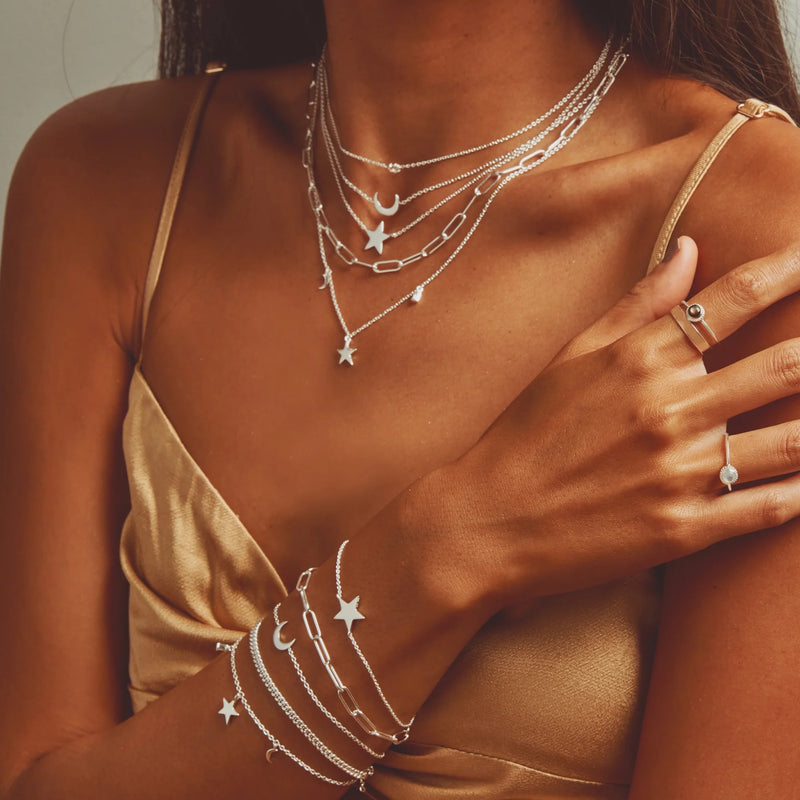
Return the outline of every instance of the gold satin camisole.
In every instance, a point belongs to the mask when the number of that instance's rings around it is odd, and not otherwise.
[[[367,784],[371,796],[385,800],[557,800],[624,800],[633,770],[656,634],[660,600],[659,572],[651,571],[588,590],[547,598],[526,609],[509,610],[491,620],[462,652],[417,715],[410,740],[390,749]],[[189,453],[155,397],[137,363],[131,381],[122,437],[132,504],[121,535],[121,562],[130,587],[130,692],[135,712],[208,664],[215,656],[216,641],[236,641],[288,593],[267,557]],[[209,74],[190,110],[170,177],[145,286],[142,339],[192,146],[215,76]],[[736,129],[750,118],[785,113],[758,101],[747,101],[703,153],[674,201],[653,251],[650,268],[661,260],[681,212],[713,160]]]

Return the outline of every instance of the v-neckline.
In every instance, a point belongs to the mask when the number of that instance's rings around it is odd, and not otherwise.
[[[147,379],[142,371],[139,363],[135,366],[131,382],[138,380],[170,435],[187,461],[216,499],[226,515],[231,519],[233,526],[250,544],[261,556],[264,568],[269,572],[284,596],[289,594],[278,572],[262,548],[221,493],[200,466],[186,446],[155,394]]]

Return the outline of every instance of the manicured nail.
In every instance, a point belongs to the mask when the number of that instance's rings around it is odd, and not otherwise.
[[[663,261],[668,261],[680,250],[681,244],[681,236],[676,240],[671,240],[665,252]]]

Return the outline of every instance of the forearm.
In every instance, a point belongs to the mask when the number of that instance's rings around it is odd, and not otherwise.
[[[240,701],[235,706],[239,714],[227,725],[218,710],[236,695],[228,653],[209,654],[210,664],[134,717],[108,731],[81,738],[39,759],[24,772],[8,795],[8,800],[48,798],[204,798],[263,796],[278,798],[331,798],[341,796],[347,789],[320,781],[279,751],[268,764],[264,754],[275,746],[255,725]],[[492,612],[465,571],[426,529],[415,501],[395,503],[349,543],[342,560],[342,593],[346,601],[360,595],[359,609],[367,619],[355,623],[352,629],[385,694],[401,719],[410,719],[467,642]],[[368,717],[385,733],[399,730],[381,702],[370,678],[347,639],[345,622],[333,619],[340,607],[336,594],[335,556],[314,571],[307,590],[307,601],[315,613],[334,667]],[[375,759],[326,719],[301,684],[288,653],[274,647],[272,609],[264,609],[267,618],[260,629],[260,651],[267,671],[291,707],[328,748],[349,765],[365,770]],[[257,717],[281,744],[320,773],[340,781],[349,778],[312,746],[274,701],[255,670],[246,638],[235,653],[237,670],[245,696]],[[302,601],[296,590],[281,604],[282,642],[296,641],[292,649],[309,684],[323,705],[374,752],[382,754],[390,742],[365,733],[345,710],[302,622]]]

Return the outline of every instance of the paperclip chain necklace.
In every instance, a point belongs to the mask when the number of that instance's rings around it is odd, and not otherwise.
[[[334,310],[344,335],[343,347],[337,350],[340,364],[354,365],[353,354],[358,350],[350,346],[356,336],[407,302],[417,303],[421,300],[424,289],[443,272],[458,255],[473,235],[500,190],[512,180],[535,168],[554,155],[569,143],[590,118],[610,89],[628,57],[626,40],[620,46],[611,60],[605,74],[593,93],[587,106],[580,116],[571,120],[548,147],[526,155],[516,164],[500,171],[493,171],[487,177],[486,187],[479,193],[482,183],[474,190],[474,198],[488,194],[485,204],[462,240],[448,257],[438,268],[413,290],[357,328],[351,330],[346,322],[337,298],[332,270],[328,262],[325,247],[325,240],[330,237],[330,228],[317,192],[314,183],[309,183],[309,197],[317,224],[318,243],[323,269],[323,283],[319,288],[328,290]],[[307,147],[304,151],[303,162],[311,181],[313,181],[313,141],[317,115],[315,109],[310,109],[308,128],[306,134]],[[443,238],[436,249],[450,236]],[[316,84],[312,79],[311,91]]]
[[[326,56],[324,51],[317,69],[318,96],[320,108],[321,132],[324,136],[331,160],[342,182],[354,192],[373,205],[382,215],[391,216],[389,211],[394,209],[394,213],[414,200],[432,191],[452,185],[500,164],[502,159],[513,160],[513,153],[523,154],[523,147],[532,148],[536,142],[529,140],[508,153],[497,156],[470,170],[459,175],[422,188],[404,198],[395,197],[395,204],[388,210],[378,202],[377,193],[371,196],[349,179],[344,170],[339,155],[347,155],[339,140],[338,131],[330,101],[328,85]],[[575,106],[584,91],[597,77],[608,57],[612,40],[610,36],[596,61],[585,76],[560,100],[546,112],[517,131],[472,150],[448,155],[438,160],[458,157],[502,144],[538,127],[568,103],[568,110],[577,113]],[[429,163],[422,161],[412,166],[419,166]],[[337,132],[331,137],[331,131]]]
[[[532,149],[542,141],[560,125],[577,115],[590,102],[587,96],[566,110],[541,132],[509,153],[504,154],[460,176],[434,185],[432,189],[458,182],[466,177],[473,176],[467,183],[453,191],[444,198],[401,228],[385,235],[387,239],[396,239],[413,228],[444,205],[482,180],[493,168],[502,167]],[[380,224],[377,229],[371,229],[363,222],[347,199],[342,183],[344,177],[331,146],[330,135],[323,115],[320,120],[322,137],[325,143],[333,175],[340,198],[348,213],[368,238],[368,245],[378,231],[383,235],[383,228]],[[379,212],[386,216],[392,216],[379,204],[377,192],[371,200]],[[374,270],[374,264],[359,259],[354,263],[371,268],[376,272],[384,272],[388,270]],[[395,202],[392,208],[399,209],[403,202],[395,194]],[[421,190],[410,197],[420,196],[427,190]],[[378,248],[378,254],[382,254],[382,242]],[[335,251],[341,256],[341,247]],[[333,245],[337,249],[337,241]]]
[[[313,157],[312,149],[313,137],[307,132],[303,163],[307,170],[309,199],[318,223],[341,260],[349,266],[355,265],[371,269],[376,275],[399,271],[405,267],[429,256],[452,238],[466,221],[468,212],[478,198],[487,194],[496,184],[504,170],[486,171],[464,188],[474,186],[473,193],[463,209],[450,219],[439,234],[419,251],[402,259],[390,259],[371,262],[359,258],[335,233],[328,219],[321,201],[312,165]],[[502,165],[524,154],[562,123],[572,124],[575,120],[574,114],[590,104],[596,96],[597,88],[594,93],[577,103],[575,111],[565,111],[539,135],[502,158]],[[319,103],[319,86],[310,95],[308,116],[310,125],[319,119],[320,125],[324,124]],[[462,191],[458,190],[445,198],[395,235],[408,230]],[[337,179],[339,194],[347,210],[361,224],[347,200]],[[546,150],[538,150],[524,157],[521,163],[528,163],[527,159],[533,161],[545,154]],[[393,234],[383,234],[382,222],[375,231],[368,231],[368,236],[378,235],[386,239]],[[379,254],[383,251],[380,243]],[[362,223],[362,230],[366,230]]]

